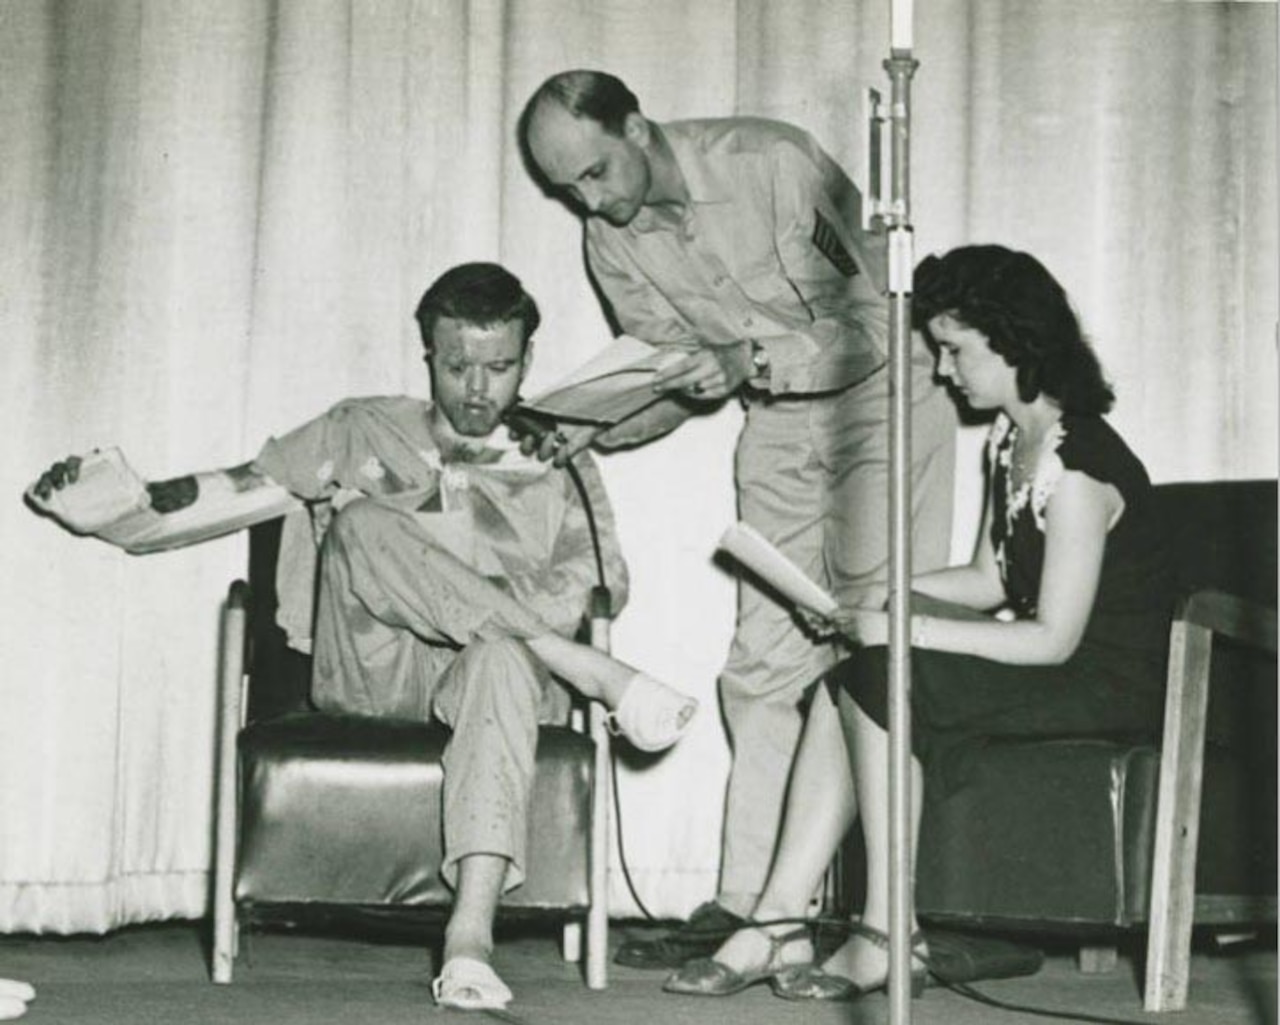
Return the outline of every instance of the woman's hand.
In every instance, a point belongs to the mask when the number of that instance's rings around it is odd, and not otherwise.
[[[869,585],[853,592],[848,603],[829,614],[818,613],[809,609],[797,608],[796,613],[809,632],[821,640],[826,640],[838,634],[847,635],[854,629],[854,616],[860,611],[880,611],[886,608],[888,597],[887,585],[879,583]]]
[[[798,609],[797,614],[810,632],[819,640],[828,640],[837,635],[861,645],[875,645],[887,643],[887,614],[878,609],[842,606],[828,615],[823,615],[806,609]]]
[[[852,641],[862,646],[875,646],[888,644],[888,615],[883,611],[877,609],[855,608],[847,610],[841,610],[833,617],[840,632]]]
[[[815,639],[819,641],[829,640],[841,632],[831,617],[802,607],[796,607],[796,614],[808,633]]]

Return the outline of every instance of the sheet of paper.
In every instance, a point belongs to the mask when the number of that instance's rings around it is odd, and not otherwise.
[[[626,335],[617,338],[596,356],[580,366],[553,387],[521,405],[526,408],[561,420],[613,425],[633,415],[662,397],[651,389],[652,379],[659,369],[684,357],[680,352],[656,347]]]
[[[748,524],[738,522],[726,530],[718,546],[752,571],[789,601],[805,609],[823,615],[831,615],[838,607],[834,597],[812,580],[770,542]]]

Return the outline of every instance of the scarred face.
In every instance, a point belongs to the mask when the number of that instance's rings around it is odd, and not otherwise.
[[[637,112],[627,116],[621,136],[608,133],[600,123],[585,117],[576,117],[556,102],[544,102],[532,113],[527,136],[530,153],[550,186],[566,196],[589,216],[598,216],[617,226],[627,225],[640,210],[651,187],[652,173],[646,148],[650,135],[649,124]]]
[[[456,434],[473,437],[487,436],[498,427],[501,416],[513,405],[527,368],[530,348],[522,339],[523,325],[517,320],[486,326],[479,326],[449,317],[441,317],[435,324],[432,336],[434,349],[427,359],[431,373],[434,403]]]

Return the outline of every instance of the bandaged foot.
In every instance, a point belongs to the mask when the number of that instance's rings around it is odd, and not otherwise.
[[[446,961],[439,976],[432,982],[432,993],[437,1006],[461,1010],[501,1010],[511,1002],[513,995],[490,965],[477,959],[468,957],[454,957]]]
[[[699,706],[697,700],[670,687],[642,673],[637,673],[629,683],[617,707],[606,719],[610,732],[624,735],[633,745],[642,750],[653,752],[664,750],[677,742],[685,732]]]
[[[35,990],[30,984],[16,980],[0,979],[0,1020],[11,1020],[20,1017],[26,1013],[28,1004],[35,996]]]

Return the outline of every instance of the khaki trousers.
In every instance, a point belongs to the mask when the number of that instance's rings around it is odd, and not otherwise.
[[[759,530],[813,578],[842,599],[866,584],[887,579],[889,507],[889,395],[887,367],[853,388],[828,396],[751,401],[735,458],[740,517]],[[816,645],[802,631],[789,609],[748,581],[739,582],[736,631],[718,687],[732,747],[732,761],[727,791],[719,894],[721,902],[734,909],[750,908],[765,884],[779,831],[787,781],[802,725],[801,702],[806,690],[835,662],[831,644]],[[920,342],[913,360],[912,475],[912,555],[914,571],[943,567],[949,558],[956,421],[955,410],[945,391],[932,383],[932,362]]]

